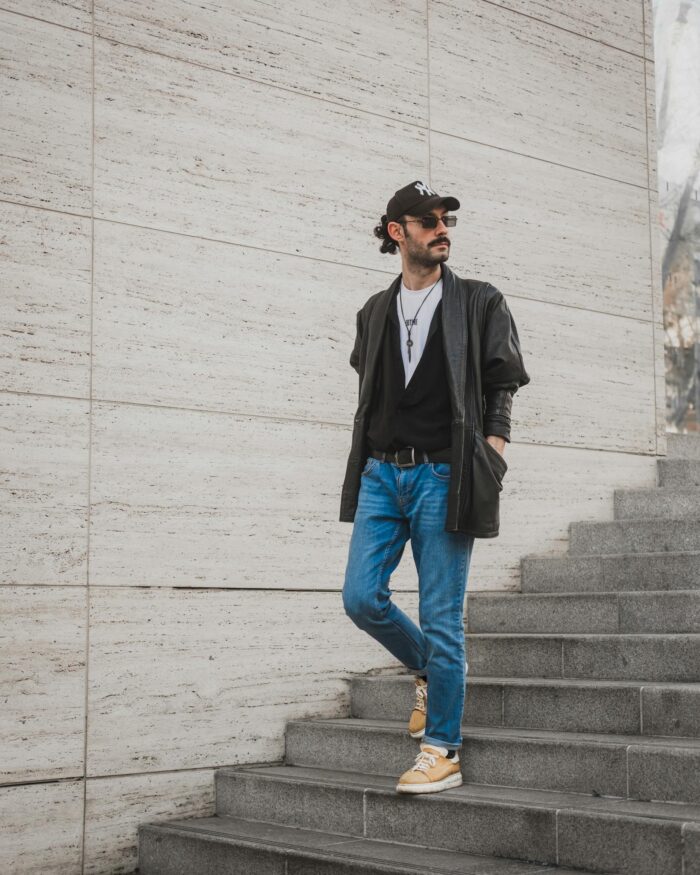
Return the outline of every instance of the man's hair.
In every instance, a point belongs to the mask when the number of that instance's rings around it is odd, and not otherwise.
[[[380,248],[380,253],[388,253],[395,254],[399,248],[397,241],[390,236],[388,230],[388,217],[386,214],[381,217],[380,225],[379,223],[374,229],[374,236],[382,241]]]

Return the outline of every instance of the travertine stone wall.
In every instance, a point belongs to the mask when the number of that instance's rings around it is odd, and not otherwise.
[[[613,487],[652,485],[657,454],[664,454],[663,345],[658,252],[651,11],[638,0],[607,4],[597,0],[406,0],[328,4],[319,0],[213,2],[90,0],[6,0],[0,13],[2,120],[0,127],[0,381],[3,536],[0,543],[0,871],[104,874],[134,870],[137,823],[213,810],[213,770],[222,764],[281,759],[286,719],[348,713],[348,679],[355,673],[401,668],[344,616],[340,594],[351,526],[336,521],[358,385],[349,363],[357,309],[399,271],[398,259],[381,255],[371,232],[391,192],[420,177],[463,200],[450,263],[460,275],[488,279],[505,293],[516,318],[531,382],[516,398],[500,538],[476,543],[469,589],[518,589],[518,560],[523,553],[564,551],[569,520],[611,518]],[[409,545],[393,583],[399,604],[414,612],[416,581]]]

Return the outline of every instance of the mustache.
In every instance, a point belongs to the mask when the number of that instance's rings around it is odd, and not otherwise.
[[[447,244],[448,248],[450,245],[450,240],[446,238],[442,238],[437,240],[430,244],[432,246],[436,246],[442,244]]]

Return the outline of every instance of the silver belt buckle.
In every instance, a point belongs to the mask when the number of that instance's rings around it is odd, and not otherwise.
[[[415,448],[411,446],[403,449],[411,449],[411,461],[403,464],[399,460],[399,450],[394,452],[395,461],[398,467],[402,468],[407,467],[415,466]]]

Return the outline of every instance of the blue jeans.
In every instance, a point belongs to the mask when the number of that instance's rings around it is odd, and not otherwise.
[[[424,462],[401,468],[393,462],[379,460],[369,456],[363,470],[343,589],[343,604],[346,612],[356,625],[377,640],[413,673],[427,675],[429,687],[424,742],[458,750],[462,746],[461,721],[465,701],[467,669],[463,614],[468,572],[474,540],[473,536],[444,530],[450,474],[450,463]],[[390,576],[398,565],[409,537],[418,574],[420,628],[391,601]]]

